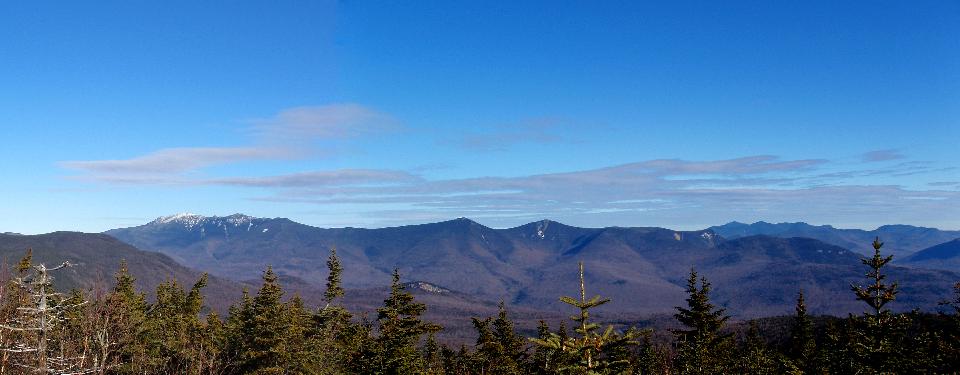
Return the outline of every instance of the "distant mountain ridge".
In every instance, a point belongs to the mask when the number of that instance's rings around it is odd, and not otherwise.
[[[152,292],[156,285],[167,280],[175,280],[187,288],[196,281],[202,273],[178,263],[164,254],[137,249],[108,235],[73,232],[55,232],[41,235],[19,235],[0,234],[0,257],[9,265],[15,265],[25,254],[31,248],[34,264],[43,263],[49,266],[60,264],[65,261],[71,262],[74,266],[53,273],[55,287],[62,291],[72,288],[89,289],[93,288],[110,289],[114,284],[114,276],[123,260],[127,262],[129,271],[137,280],[138,287],[145,292]],[[225,312],[228,305],[240,296],[241,285],[227,279],[214,276],[209,278],[205,293],[208,297],[208,303],[221,312]]]
[[[244,280],[254,277],[269,264],[279,273],[320,287],[326,279],[325,263],[330,248],[336,247],[344,267],[343,283],[350,288],[377,288],[386,285],[394,267],[409,281],[419,281],[488,301],[504,300],[519,307],[557,308],[559,296],[576,292],[576,263],[582,260],[586,263],[588,291],[615,299],[607,308],[610,312],[668,313],[683,302],[684,281],[692,266],[713,281],[717,302],[741,316],[784,314],[792,311],[793,297],[801,287],[808,293],[808,305],[814,313],[846,314],[862,308],[849,291],[849,283],[860,282],[864,271],[858,255],[842,247],[814,239],[761,235],[725,237],[720,230],[680,231],[648,227],[581,228],[544,220],[506,229],[493,229],[464,218],[434,223],[375,229],[351,228],[317,228],[281,218],[266,219],[237,214],[224,217],[192,215],[170,215],[136,227],[110,230],[106,233],[141,249],[161,252],[191,267],[229,278]],[[945,271],[893,268],[890,276],[904,285],[904,292],[896,304],[902,308],[935,308],[936,302],[949,296],[952,283],[960,279],[960,275]]]
[[[902,257],[923,249],[955,239],[960,238],[960,231],[952,231],[906,225],[885,225],[870,231],[858,229],[839,229],[829,225],[816,226],[801,222],[776,224],[760,221],[752,224],[732,222],[719,226],[714,226],[709,229],[726,238],[736,238],[755,235],[766,235],[784,238],[795,237],[804,237],[817,239],[821,241],[846,248],[865,255],[872,254],[871,241],[878,237],[885,243],[884,250],[889,253]]]
[[[919,267],[942,269],[956,271],[960,271],[960,238],[924,249],[912,254],[905,259],[904,263],[914,266]]]

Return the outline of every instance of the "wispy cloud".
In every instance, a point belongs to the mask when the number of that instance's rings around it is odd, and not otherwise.
[[[884,149],[882,150],[877,150],[868,152],[861,155],[861,160],[864,162],[878,162],[894,160],[903,159],[906,157],[898,150],[894,149]]]
[[[394,131],[399,128],[399,123],[390,116],[359,104],[347,103],[318,106],[309,106],[286,109],[269,118],[252,120],[254,134],[268,140],[277,140],[288,141],[293,140],[332,139],[374,135],[385,132]]]
[[[250,160],[286,158],[293,156],[293,152],[277,148],[257,147],[214,148],[208,147],[196,147],[194,148],[171,148],[159,150],[145,155],[128,159],[112,160],[77,161],[67,161],[59,163],[62,167],[79,171],[87,172],[97,175],[142,175],[175,174],[194,170],[214,165]]]
[[[196,182],[201,184],[255,187],[269,187],[292,188],[331,186],[348,186],[370,184],[382,185],[387,184],[410,183],[422,181],[420,177],[407,172],[386,170],[354,169],[343,169],[339,170],[306,172],[278,176],[260,177],[230,178],[202,180]]]
[[[568,141],[563,135],[565,126],[560,120],[549,118],[539,118],[526,120],[513,124],[497,126],[485,131],[476,131],[463,134],[449,142],[466,149],[476,151],[503,151],[520,144],[544,144]]]
[[[514,177],[485,177],[439,180],[385,178],[376,183],[309,186],[304,184],[275,185],[275,195],[257,198],[261,200],[353,208],[355,216],[364,217],[369,221],[355,224],[399,224],[423,218],[441,219],[459,216],[475,217],[493,225],[512,225],[543,217],[570,220],[574,223],[648,223],[656,225],[692,226],[712,224],[733,218],[754,219],[786,218],[816,220],[831,220],[836,223],[863,222],[873,216],[878,222],[892,218],[896,221],[945,219],[960,213],[960,192],[940,190],[912,190],[897,186],[851,184],[849,180],[837,177],[825,184],[818,176],[831,163],[820,159],[784,160],[771,156],[752,156],[716,161],[653,160],[588,170]]]
[[[229,147],[184,147],[159,149],[143,155],[126,159],[62,161],[58,166],[81,173],[70,178],[113,184],[195,184],[229,184],[233,185],[264,186],[272,183],[266,179],[225,179],[208,181],[201,176],[187,176],[208,167],[260,160],[286,160],[321,155],[319,151],[313,149],[311,143],[320,140],[334,140],[372,135],[398,129],[398,123],[389,116],[358,104],[347,103],[308,107],[300,107],[284,110],[269,118],[253,120],[248,130],[251,136],[249,146]],[[295,176],[289,176],[282,185],[334,177],[322,174],[303,173]],[[360,175],[355,172],[354,179]],[[341,174],[340,179],[348,177]]]

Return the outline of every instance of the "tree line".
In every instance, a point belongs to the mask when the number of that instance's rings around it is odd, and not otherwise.
[[[421,319],[427,307],[407,291],[394,270],[389,295],[376,311],[376,319],[354,314],[343,306],[342,267],[334,249],[326,262],[329,270],[322,305],[309,309],[297,295],[287,299],[273,269],[265,269],[260,287],[253,295],[247,291],[222,317],[214,312],[203,314],[206,274],[189,287],[172,280],[157,285],[153,301],[135,287],[135,280],[122,262],[110,290],[57,292],[50,281],[57,270],[71,266],[68,262],[54,267],[34,263],[29,251],[0,288],[0,374],[576,374],[811,374],[948,373],[960,369],[960,282],[955,287],[955,297],[942,303],[950,312],[936,314],[892,312],[887,306],[899,295],[898,283],[887,281],[884,269],[893,257],[881,255],[879,238],[873,242],[874,256],[862,260],[868,269],[864,285],[851,285],[851,292],[864,303],[866,312],[844,318],[820,318],[807,315],[803,292],[797,292],[795,315],[783,320],[787,339],[774,342],[751,320],[744,333],[730,328],[727,312],[710,301],[711,283],[692,269],[686,282],[686,305],[677,307],[675,317],[680,328],[668,331],[669,341],[655,340],[654,330],[600,325],[591,318],[591,311],[611,300],[587,295],[581,262],[579,294],[559,298],[575,312],[570,321],[553,328],[541,320],[535,338],[519,335],[503,302],[495,316],[472,318],[477,335],[475,344],[450,347],[435,339],[442,326]]]

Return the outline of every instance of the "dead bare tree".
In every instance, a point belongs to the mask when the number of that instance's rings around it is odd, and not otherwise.
[[[98,357],[88,357],[86,349],[77,354],[66,349],[66,341],[73,339],[85,340],[85,338],[54,337],[61,329],[66,322],[66,312],[86,304],[83,299],[65,299],[62,294],[55,291],[52,285],[53,278],[49,273],[73,266],[69,261],[54,267],[48,267],[43,264],[29,265],[29,258],[24,258],[29,268],[22,266],[21,274],[12,280],[12,285],[18,288],[26,297],[8,322],[0,324],[0,330],[8,332],[16,337],[11,344],[0,349],[4,352],[14,354],[13,365],[30,372],[44,374],[78,375],[101,371],[103,365]]]

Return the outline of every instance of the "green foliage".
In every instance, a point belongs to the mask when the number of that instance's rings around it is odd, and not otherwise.
[[[292,355],[287,345],[287,330],[290,326],[290,318],[287,308],[282,301],[283,291],[276,275],[269,266],[263,276],[263,282],[257,294],[253,299],[250,316],[244,323],[244,331],[250,333],[249,344],[245,352],[241,353],[242,368],[246,373],[257,374],[284,374]]]
[[[203,302],[202,290],[207,284],[207,275],[203,274],[187,293],[175,280],[162,283],[156,288],[156,301],[147,309],[141,334],[145,348],[145,355],[142,360],[134,361],[136,370],[149,373],[169,373],[200,374],[208,372],[216,363],[215,359],[219,350],[215,345],[219,338],[209,336],[218,332],[208,330],[206,324],[199,318]]]
[[[357,356],[368,333],[365,329],[351,323],[352,316],[348,310],[340,305],[339,300],[345,295],[341,283],[342,268],[336,250],[332,248],[327,262],[328,274],[324,300],[325,304],[312,317],[313,322],[308,345],[312,348],[311,352],[316,357],[312,360],[318,364],[312,368],[317,374],[329,374],[342,373],[350,361]]]
[[[799,369],[807,373],[815,373],[816,344],[814,334],[813,324],[807,313],[803,292],[801,291],[797,295],[796,312],[791,330],[789,355]]]
[[[509,318],[504,304],[500,301],[498,314],[496,318],[489,317],[484,319],[473,318],[473,323],[478,333],[478,337],[475,349],[473,371],[488,374],[525,374],[527,357],[526,347],[526,339],[516,334],[514,324]]]
[[[698,278],[696,270],[691,270],[687,284],[687,307],[677,307],[678,312],[674,316],[686,329],[673,330],[677,340],[676,356],[674,361],[677,371],[682,374],[724,373],[728,371],[730,366],[730,359],[726,354],[731,352],[732,347],[731,334],[721,332],[729,317],[725,315],[725,309],[715,307],[710,301],[709,295],[712,285],[704,278]]]
[[[862,301],[869,307],[869,311],[858,317],[851,317],[855,338],[852,343],[852,353],[857,363],[866,372],[885,372],[896,371],[903,362],[902,357],[905,348],[906,330],[911,323],[908,316],[901,314],[894,314],[885,306],[890,302],[894,301],[898,292],[897,282],[890,284],[885,283],[886,276],[882,269],[893,259],[892,255],[884,257],[879,253],[883,244],[878,238],[873,241],[874,257],[862,259],[862,263],[870,268],[866,276],[870,283],[866,287],[857,285],[850,286],[858,300]]]
[[[246,290],[223,319],[206,307],[203,292],[208,280],[205,274],[187,290],[174,279],[159,284],[150,301],[136,286],[136,281],[122,261],[110,290],[73,290],[65,294],[56,293],[49,278],[31,279],[37,272],[31,252],[0,275],[9,279],[0,290],[0,374],[23,373],[33,368],[48,373],[147,374],[561,374],[797,374],[950,373],[960,367],[960,282],[955,286],[953,299],[942,303],[948,310],[945,314],[893,313],[888,307],[898,296],[898,284],[886,282],[885,268],[893,257],[880,255],[881,241],[874,241],[874,256],[862,261],[869,269],[867,286],[852,286],[855,296],[867,306],[867,313],[841,318],[808,316],[805,295],[799,292],[794,316],[751,321],[745,333],[739,323],[727,327],[727,314],[710,301],[711,284],[692,270],[688,278],[686,306],[678,307],[675,317],[684,328],[671,331],[673,337],[630,328],[624,332],[594,322],[596,308],[610,302],[599,296],[587,298],[582,262],[580,266],[580,296],[559,299],[577,310],[571,333],[563,321],[555,332],[542,320],[537,327],[537,337],[526,340],[519,334],[505,304],[500,302],[496,316],[472,319],[477,335],[475,345],[450,349],[436,334],[441,327],[421,320],[427,306],[413,299],[394,270],[390,291],[372,324],[363,313],[356,316],[343,306],[342,267],[334,249],[329,255],[327,287],[319,308],[307,307],[299,295],[286,299],[277,275],[267,267],[262,284],[254,297]],[[45,303],[53,309],[45,329],[34,329],[25,318]]]
[[[106,313],[111,323],[106,336],[112,338],[116,343],[115,347],[108,349],[109,353],[115,351],[116,369],[119,373],[137,373],[141,371],[135,360],[146,357],[146,337],[145,326],[147,306],[145,294],[136,291],[135,278],[128,272],[127,263],[123,260],[115,276],[115,285],[106,300]]]
[[[340,298],[344,295],[344,291],[341,285],[341,279],[343,270],[338,257],[337,256],[335,248],[331,248],[329,257],[327,261],[328,273],[326,288],[324,295],[325,302],[329,305],[333,303],[336,299]]]
[[[378,335],[374,341],[368,343],[364,353],[365,361],[362,365],[361,372],[379,374],[398,374],[417,373],[423,371],[425,363],[417,348],[423,336],[441,330],[440,326],[422,321],[420,317],[426,309],[425,305],[415,301],[413,295],[406,291],[400,280],[399,272],[395,269],[392,276],[391,291],[381,308],[377,309]]]
[[[776,354],[768,348],[766,343],[760,335],[758,326],[755,321],[751,321],[739,360],[740,372],[746,374],[776,374],[780,373]]]
[[[560,298],[561,302],[571,305],[579,310],[579,314],[570,318],[579,325],[574,329],[578,336],[568,338],[565,334],[551,333],[545,338],[533,338],[529,339],[536,345],[565,353],[573,354],[573,361],[566,361],[557,364],[557,370],[561,372],[593,374],[619,373],[625,371],[630,367],[630,362],[621,355],[627,346],[634,346],[638,344],[636,340],[641,333],[632,329],[622,333],[615,331],[613,326],[609,326],[601,332],[601,325],[589,321],[591,309],[598,307],[610,301],[599,296],[595,296],[589,299],[586,298],[583,263],[579,262],[580,294],[579,299],[565,296]]]

